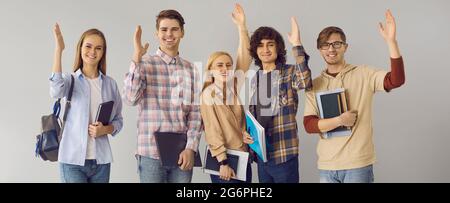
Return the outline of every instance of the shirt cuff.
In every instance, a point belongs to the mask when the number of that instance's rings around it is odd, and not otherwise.
[[[304,45],[298,45],[300,46],[295,46],[291,49],[293,49],[294,56],[305,56],[306,54],[305,50],[303,46]]]
[[[391,58],[393,57],[390,58],[392,62],[393,61],[402,61],[402,56],[401,56],[397,58]]]
[[[226,151],[224,152],[223,152],[219,154],[216,155],[216,158],[218,162],[220,162],[228,158],[227,157]]]
[[[129,67],[129,72],[130,74],[134,74],[135,72],[140,70],[140,64],[136,63],[133,61],[131,61],[130,68]]]
[[[114,125],[114,123],[110,124],[113,126],[113,133],[112,131],[111,136],[116,136],[114,135],[118,134],[118,126]]]
[[[196,139],[198,138],[190,139],[188,135],[188,139],[185,149],[190,149],[194,151],[195,152],[199,151],[198,150],[198,147],[199,143]]]
[[[214,149],[209,148],[209,149],[213,158],[214,156],[219,162],[227,158],[226,154],[227,150],[224,145],[220,146],[218,148]]]

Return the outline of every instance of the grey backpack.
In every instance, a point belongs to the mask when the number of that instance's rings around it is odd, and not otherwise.
[[[58,160],[58,153],[60,142],[62,138],[63,128],[64,130],[64,124],[66,120],[67,114],[70,108],[70,103],[73,91],[74,83],[74,78],[71,74],[71,83],[69,93],[66,99],[66,103],[63,118],[63,122],[60,121],[59,116],[61,106],[60,102],[61,98],[56,101],[53,108],[53,113],[49,115],[45,115],[41,117],[42,130],[41,134],[36,136],[37,140],[36,144],[35,155],[37,157],[41,157],[45,161],[49,161],[54,162]]]

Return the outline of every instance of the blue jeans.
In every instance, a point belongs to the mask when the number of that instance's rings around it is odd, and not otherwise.
[[[106,164],[97,164],[96,160],[85,160],[84,166],[74,165],[70,164],[60,163],[60,171],[61,181],[64,183],[109,183],[110,175],[110,163]]]
[[[140,183],[190,183],[192,179],[193,170],[184,171],[177,167],[163,167],[160,160],[147,157],[143,156],[137,155],[138,166],[138,170],[140,178]]]
[[[291,159],[286,162],[277,165],[273,159],[265,163],[262,160],[258,159],[258,178],[260,183],[299,183],[299,162],[297,157]]]
[[[320,182],[323,183],[373,183],[374,179],[373,169],[373,165],[370,165],[365,167],[353,169],[343,170],[320,170]]]
[[[250,160],[249,161],[247,165],[246,180],[246,181],[237,180],[235,179],[231,179],[228,181],[219,178],[221,177],[217,175],[210,175],[212,184],[213,183],[251,183],[252,177],[252,172]]]

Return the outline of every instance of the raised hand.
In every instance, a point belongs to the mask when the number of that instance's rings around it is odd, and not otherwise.
[[[63,37],[58,23],[56,23],[53,30],[55,41],[56,42],[55,47],[55,51],[61,52],[65,49],[65,45]]]
[[[250,39],[248,34],[248,30],[246,24],[246,19],[245,15],[244,10],[240,4],[235,4],[235,6],[232,15],[232,19],[235,24],[236,24],[239,35],[239,44],[237,52],[236,66],[236,70],[240,71],[245,74],[249,69],[250,65],[252,61],[252,58],[249,51],[250,45]],[[238,84],[238,90],[242,87],[243,81],[242,83],[239,79]]]
[[[139,63],[141,60],[143,55],[147,52],[149,45],[149,43],[146,43],[143,47],[141,42],[142,34],[141,26],[137,26],[134,37],[134,49],[133,60],[135,63]]]
[[[301,45],[300,33],[298,24],[295,18],[296,17],[291,17],[291,31],[292,32],[288,33],[288,39],[290,43],[294,46],[298,46]]]
[[[387,42],[391,42],[396,40],[396,25],[395,20],[390,10],[388,9],[385,13],[386,21],[384,25],[380,21],[379,26],[379,31],[382,36]]]
[[[52,72],[55,73],[61,73],[62,71],[62,64],[61,59],[62,57],[62,53],[65,48],[65,45],[61,31],[59,26],[57,22],[54,26],[53,31],[55,42],[54,59],[52,68]]]
[[[232,19],[235,24],[239,27],[245,27],[246,20],[244,11],[241,5],[240,4],[236,4],[232,14]]]
[[[395,20],[390,10],[389,9],[385,12],[386,22],[384,25],[380,22],[379,25],[379,32],[386,42],[388,46],[391,59],[392,58],[397,58],[401,57],[399,47],[397,43],[396,36],[396,25]]]

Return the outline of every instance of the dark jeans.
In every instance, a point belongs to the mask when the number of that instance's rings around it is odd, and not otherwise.
[[[299,162],[297,157],[291,159],[286,162],[277,165],[273,159],[265,163],[262,160],[258,159],[258,178],[260,183],[299,183]]]

